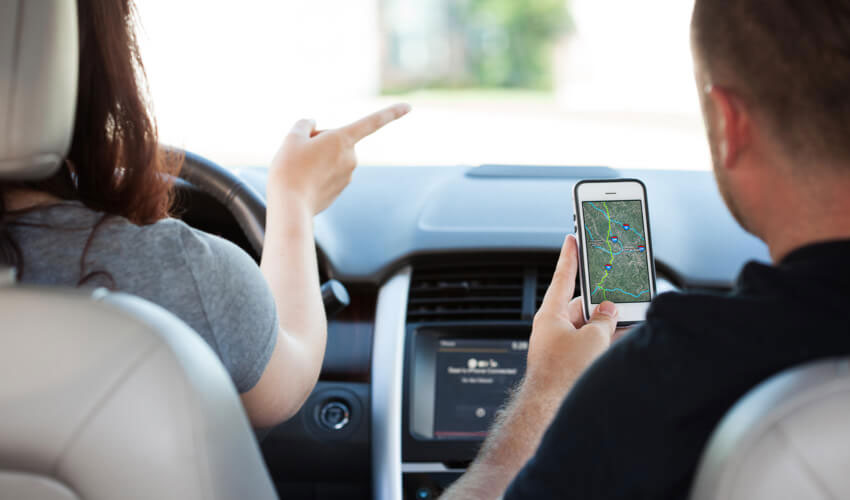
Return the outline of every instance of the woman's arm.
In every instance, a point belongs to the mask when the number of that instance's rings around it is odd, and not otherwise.
[[[348,184],[356,166],[355,143],[410,111],[407,104],[400,104],[385,109],[340,129],[318,132],[313,121],[301,120],[292,129],[272,163],[268,179],[266,232],[260,268],[274,295],[280,326],[276,347],[257,385],[241,397],[252,424],[256,427],[270,427],[294,415],[304,403],[318,380],[324,356],[327,333],[327,323],[321,297],[312,221],[314,215],[326,209]]]

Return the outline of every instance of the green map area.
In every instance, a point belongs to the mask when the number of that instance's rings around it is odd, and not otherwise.
[[[607,300],[619,303],[649,302],[651,298],[649,279],[649,271],[641,200],[629,201],[583,202],[583,211],[588,250],[589,277],[591,293],[591,303],[598,304]]]

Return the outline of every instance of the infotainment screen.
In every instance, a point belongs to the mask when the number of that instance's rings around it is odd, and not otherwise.
[[[510,390],[520,381],[525,371],[528,342],[524,340],[496,339],[450,339],[444,338],[439,340],[436,352],[433,438],[442,440],[459,439],[479,439],[485,437],[498,409],[503,405]]]

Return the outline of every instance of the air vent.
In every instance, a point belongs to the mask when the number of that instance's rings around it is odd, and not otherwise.
[[[536,277],[535,304],[535,312],[539,309],[542,304],[546,291],[550,285],[556,268],[555,264],[540,264],[535,267]],[[579,280],[577,276],[574,291],[574,297],[578,297],[580,295],[581,291]]]
[[[539,265],[536,269],[537,274],[536,287],[536,292],[535,296],[536,300],[535,305],[535,312],[539,309],[542,304],[545,294],[552,280],[555,269],[555,265]]]
[[[506,320],[522,320],[524,266],[514,265],[462,266],[439,266],[424,268],[416,268],[412,277],[409,299],[407,319],[409,323],[441,322],[446,321],[456,322]]]

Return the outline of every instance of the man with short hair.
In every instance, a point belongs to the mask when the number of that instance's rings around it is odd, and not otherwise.
[[[748,263],[741,272],[734,292],[724,295],[693,293],[660,295],[651,306],[646,322],[608,349],[616,323],[616,307],[609,303],[601,306],[588,325],[583,323],[579,301],[571,301],[577,261],[575,237],[567,237],[554,279],[533,327],[526,378],[466,474],[446,494],[446,498],[518,498],[637,499],[687,498],[699,459],[711,432],[734,403],[756,385],[782,370],[816,359],[850,355],[850,133],[850,0],[696,0],[692,26],[692,42],[697,80],[719,188],[728,207],[742,226],[767,243],[774,265]]]

